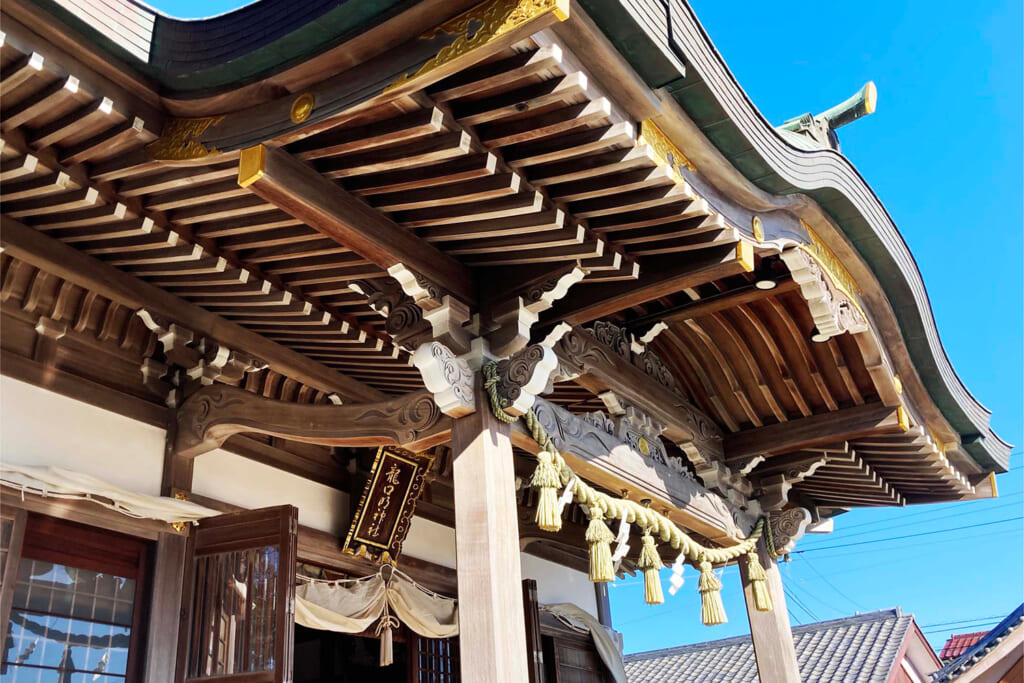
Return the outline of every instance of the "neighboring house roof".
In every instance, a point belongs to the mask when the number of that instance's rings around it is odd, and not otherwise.
[[[885,683],[898,660],[907,634],[913,622],[913,615],[904,615],[898,607],[844,618],[800,626],[792,629],[800,673],[803,683]],[[629,683],[757,683],[758,675],[750,636],[744,636],[703,643],[628,655],[624,659]]]
[[[1001,622],[955,660],[949,663],[933,675],[933,683],[945,683],[955,680],[966,673],[994,650],[1024,623],[1024,603],[1017,608]]]
[[[939,658],[945,662],[959,657],[985,635],[988,631],[981,631],[972,633],[958,634],[951,635],[940,651]]]

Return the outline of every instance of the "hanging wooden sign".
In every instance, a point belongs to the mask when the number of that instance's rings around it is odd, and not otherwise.
[[[432,456],[412,452],[398,447],[381,447],[378,451],[347,536],[343,550],[359,556],[367,556],[381,563],[396,561],[410,526],[416,503],[422,491],[424,475],[432,463]]]

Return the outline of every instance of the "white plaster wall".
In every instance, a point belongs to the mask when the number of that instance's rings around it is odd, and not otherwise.
[[[448,527],[423,518],[414,516],[410,530],[402,547],[402,556],[407,555],[438,564],[450,568],[456,568],[456,547],[454,530]]]
[[[523,580],[529,578],[537,581],[538,598],[539,604],[573,603],[596,617],[597,613],[597,602],[594,586],[587,574],[529,554],[520,553]]]
[[[4,376],[0,378],[0,460],[14,464],[38,466],[54,466],[85,473],[127,490],[152,495],[160,495],[165,435],[164,430],[11,378]]]
[[[218,449],[196,457],[193,473],[193,489],[194,493],[246,508],[256,508],[289,504],[299,509],[299,523],[344,538],[348,530],[349,514],[349,498],[347,494],[332,488],[223,450]]]

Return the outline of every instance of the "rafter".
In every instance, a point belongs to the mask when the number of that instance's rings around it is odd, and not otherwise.
[[[723,439],[727,463],[736,463],[757,455],[769,456],[882,433],[899,433],[905,430],[905,419],[902,407],[889,407],[879,403],[870,403],[827,413],[743,431],[728,435]]]
[[[463,264],[420,239],[328,180],[311,168],[282,150],[259,145],[243,151],[239,169],[239,184],[273,205],[385,269],[401,264],[447,291],[466,304],[474,303],[475,292],[470,272]]]
[[[16,258],[134,309],[147,308],[193,329],[203,330],[206,334],[230,347],[251,353],[265,360],[276,370],[316,388],[358,401],[379,400],[383,395],[375,389],[284,347],[266,338],[82,253],[4,215],[0,240],[5,250]]]
[[[734,246],[709,248],[687,257],[674,256],[646,261],[638,280],[595,284],[576,288],[564,299],[556,304],[546,322],[568,321],[572,324],[580,324],[613,314],[624,309],[640,304],[692,287],[753,269],[752,247],[744,241]]]

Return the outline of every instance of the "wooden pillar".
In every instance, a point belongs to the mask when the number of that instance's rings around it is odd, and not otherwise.
[[[801,683],[780,573],[776,562],[769,557],[761,542],[759,546],[759,557],[768,577],[767,583],[773,604],[773,611],[761,612],[756,609],[745,557],[741,557],[738,563],[742,582],[758,672],[761,683]]]
[[[476,413],[454,420],[452,432],[454,490],[457,554],[460,634],[459,638],[462,680],[477,683],[524,683],[529,680],[525,628],[513,454],[508,426],[493,417],[478,375],[476,383]]]
[[[150,683],[175,683],[175,669],[177,661],[177,646],[184,610],[182,602],[184,573],[190,568],[185,567],[187,536],[161,532],[157,544],[154,566],[152,599],[149,614],[145,663],[145,682]]]

